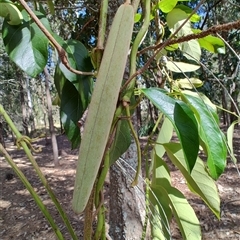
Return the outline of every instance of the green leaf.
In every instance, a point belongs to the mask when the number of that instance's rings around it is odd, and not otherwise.
[[[230,126],[227,131],[227,141],[229,149],[229,153],[232,159],[235,164],[237,163],[237,160],[234,154],[233,145],[233,140],[234,126],[239,123],[240,123],[240,117],[239,120],[233,122]]]
[[[33,77],[37,76],[38,74],[42,72],[47,63],[48,55],[48,40],[42,32],[38,27],[29,17],[25,10],[22,13],[24,19],[23,24],[17,26],[9,25],[5,19],[3,26],[3,39],[6,50],[11,60],[15,62],[19,67],[29,75]],[[50,26],[48,21],[43,14],[38,12],[34,12],[47,29],[50,31]]]
[[[159,110],[163,112],[166,117],[171,121],[177,134],[183,148],[185,156],[185,159],[190,172],[193,168],[198,154],[199,146],[199,141],[197,124],[196,120],[192,111],[186,104],[182,102],[169,97],[164,90],[155,88],[150,88],[146,89],[140,89],[143,93]]]
[[[164,146],[167,152],[168,156],[176,167],[179,169],[185,178],[188,184],[190,190],[195,193],[202,198],[202,199],[208,206],[217,217],[220,218],[220,199],[218,193],[217,187],[216,187],[215,183],[206,170],[202,160],[198,157],[194,167],[190,175],[188,171],[185,164],[184,155],[180,143],[165,143]]]
[[[177,5],[177,7],[178,8],[182,10],[186,13],[187,13],[188,16],[192,13],[193,9],[185,5],[181,4]],[[190,21],[195,23],[200,21],[201,20],[201,16],[199,16],[199,15],[195,13],[196,14],[194,14],[191,16]]]
[[[163,143],[167,143],[171,140],[173,132],[173,125],[169,119],[165,117],[165,118],[162,125],[156,141],[155,147],[154,148],[156,152],[157,156],[161,158],[164,155],[165,151],[164,147],[162,145]]]
[[[166,237],[163,239],[170,239],[170,230],[169,223],[172,217],[172,212],[169,203],[168,198],[159,190],[159,186],[167,189],[171,187],[171,182],[170,173],[167,165],[156,153],[154,149],[152,152],[153,169],[152,176],[151,187],[149,191],[149,202],[151,203],[150,207],[152,214],[151,219],[151,223],[152,239],[162,239],[163,234]]]
[[[173,33],[182,23],[182,21],[186,20],[188,17],[188,16],[183,10],[176,8],[174,9],[173,9],[168,13],[166,18],[168,27],[169,27],[171,32]],[[190,22],[188,22],[185,24],[189,26],[190,29]],[[166,2],[172,2],[170,1],[166,0],[168,1]],[[184,34],[179,34],[182,35]]]
[[[167,64],[166,65],[169,70],[175,72],[179,73],[186,72],[192,72],[197,70],[201,67],[199,65],[191,64],[183,62],[167,61]]]
[[[217,113],[217,109],[216,105],[211,102],[211,101],[207,96],[200,92],[195,92],[187,90],[183,90],[182,93],[187,93],[185,94],[191,95],[199,99],[212,108],[215,120],[218,122],[216,123],[219,123],[219,119],[217,114],[216,113]],[[214,113],[215,112],[215,115]]]
[[[162,158],[158,156],[155,150],[153,150],[152,155],[153,166],[152,179],[151,186],[160,185],[167,187],[170,185],[171,185],[171,181],[169,169],[167,165],[163,160]]]
[[[174,187],[168,186],[155,185],[151,187],[154,194],[153,198],[150,193],[150,199],[154,202],[154,206],[158,206],[159,212],[159,217],[155,212],[154,217],[154,223],[158,224],[154,232],[152,228],[152,233],[156,234],[155,239],[160,239],[161,233],[157,228],[159,226],[159,222],[161,224],[160,229],[162,231],[166,234],[168,240],[169,238],[169,233],[166,227],[164,229],[163,226],[167,226],[166,222],[166,218],[171,210],[176,220],[182,235],[183,239],[190,240],[201,240],[201,230],[199,222],[196,216],[194,211],[187,201],[182,193]],[[161,219],[157,223],[156,219],[157,217]],[[157,202],[155,197],[155,196],[157,197]],[[170,204],[171,208],[168,208]]]
[[[185,57],[190,60],[197,61],[197,62],[200,61],[201,53],[201,49],[199,44],[197,40],[194,39],[183,43],[181,43],[179,45],[179,47]]]
[[[225,168],[226,164],[227,149],[226,146],[226,140],[218,125],[218,121],[216,120],[217,116],[213,109],[206,104],[200,99],[188,94],[183,94],[182,96],[183,100],[189,103],[194,111],[199,123],[200,132],[200,136],[205,145],[207,152],[207,157],[208,155],[207,161],[208,169],[210,174],[215,180],[221,175]]]
[[[204,84],[203,83],[200,79],[196,78],[183,78],[185,79],[180,79],[176,80],[176,82],[179,88],[184,89],[191,89],[200,87]]]
[[[138,13],[136,13],[134,17],[134,23],[136,23],[140,21],[142,17],[142,14]]]
[[[111,165],[125,152],[126,152],[129,147],[131,143],[131,136],[127,121],[126,121],[122,120],[124,121],[119,121],[117,124],[116,130],[116,134],[114,137],[113,143],[112,144],[110,148],[109,159],[110,157],[110,165]]]
[[[58,64],[55,69],[54,78],[54,83],[58,93],[60,100],[62,96],[62,90],[64,85],[66,81],[68,81],[65,77],[61,70],[60,69]]]
[[[223,48],[225,50],[225,45],[223,41],[219,38],[211,35],[208,35],[208,36],[201,38],[198,39],[198,41],[201,47],[209,51],[210,52],[215,53],[219,53],[219,50],[222,51]],[[198,33],[203,32],[199,29],[192,29],[193,33]],[[224,52],[220,52],[222,53],[226,53]]]
[[[10,1],[5,0],[1,0],[0,3],[0,16],[6,18],[7,21],[9,25],[18,25],[22,23],[23,18],[22,14],[14,4]]]
[[[168,194],[170,205],[171,205],[174,216],[177,222],[182,235],[183,239],[190,240],[201,240],[201,231],[200,224],[196,216],[194,211],[187,201],[184,196],[180,191],[173,187],[168,189]]]
[[[61,120],[63,124],[64,128],[65,131],[68,138],[71,142],[72,149],[74,149],[78,147],[80,143],[81,138],[80,133],[80,129],[78,126],[78,122],[82,116],[84,111],[84,109],[82,105],[80,96],[78,92],[71,82],[67,80],[64,85],[62,89],[61,106]]]
[[[171,11],[176,5],[178,1],[179,0],[170,0],[172,1],[166,0],[160,0],[158,6],[159,8],[162,12],[167,13]]]
[[[172,211],[169,205],[169,199],[167,195],[167,191],[161,191],[161,188],[165,189],[162,187],[158,186],[154,185],[156,186],[151,187],[151,191],[149,191],[149,196],[150,208],[152,213],[150,217],[151,229],[151,233],[152,239],[156,240],[159,239],[171,239],[170,228],[169,223],[172,217]],[[167,187],[171,187],[170,185]]]
[[[55,13],[54,4],[52,0],[47,0],[47,3],[51,14],[54,15]]]
[[[69,63],[71,66],[73,68],[81,71],[90,72],[94,69],[93,68],[90,57],[88,51],[83,44],[78,41],[74,40],[68,40],[67,42],[63,42],[63,43],[62,47],[66,50],[68,57]],[[62,62],[59,62],[59,67],[63,73],[66,79],[68,79],[74,85],[80,96],[83,108],[85,109],[88,106],[90,98],[90,94],[92,93],[93,82],[91,76],[83,75],[78,75],[71,72],[64,66]],[[57,38],[58,42],[60,41],[59,37],[58,39]]]
[[[188,42],[179,43],[179,47],[181,51],[182,51],[184,56],[190,60],[199,61],[200,59],[201,53],[201,49],[199,44],[197,40],[193,39],[194,40],[186,41]],[[182,9],[176,8],[169,12],[166,19],[167,20],[167,24],[169,28],[172,33],[179,29],[179,28],[188,17],[188,13],[187,15]],[[185,24],[176,35],[178,37],[186,36],[193,33],[192,32],[190,20],[189,22],[188,20]]]

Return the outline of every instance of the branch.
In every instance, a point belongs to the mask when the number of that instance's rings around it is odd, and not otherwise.
[[[74,69],[70,66],[66,51],[62,48],[62,47],[54,38],[45,27],[34,13],[27,4],[24,0],[19,0],[19,1],[23,7],[34,21],[40,29],[50,41],[57,51],[59,55],[59,57],[61,61],[65,66],[68,70],[76,74],[85,75],[94,75],[94,73],[92,72],[84,72]]]
[[[234,29],[239,29],[240,27],[240,20],[239,20],[235,22],[232,22],[220,25],[213,26],[208,29],[196,34],[189,34],[189,35],[174,39],[170,40],[167,45],[171,45],[173,44],[185,42],[190,40],[203,38],[211,34],[216,34],[219,32],[225,32]],[[163,47],[161,46],[165,45],[165,43],[161,43],[159,44],[154,46],[150,46],[142,50],[138,53],[139,55],[146,51],[151,50],[156,50]]]

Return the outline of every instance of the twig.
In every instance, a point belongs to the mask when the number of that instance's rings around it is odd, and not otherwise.
[[[217,34],[218,32],[225,31],[225,32],[234,29],[239,29],[240,27],[240,20],[237,21],[228,23],[220,25],[213,26],[208,29],[203,31],[199,33],[193,34],[189,34],[189,35],[174,39],[168,41],[167,45],[171,45],[173,44],[185,42],[190,40],[203,38],[211,34]],[[151,50],[156,50],[163,47],[161,46],[165,45],[165,43],[161,43],[159,44],[154,46],[150,46],[140,51],[138,54],[141,54],[146,51]]]

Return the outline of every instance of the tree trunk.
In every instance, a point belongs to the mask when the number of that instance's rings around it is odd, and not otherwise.
[[[21,104],[22,114],[22,126],[24,131],[23,134],[28,136],[30,135],[28,125],[27,105],[26,92],[26,84],[25,80],[22,75],[18,69],[16,69],[16,75],[19,81],[20,100]]]
[[[127,152],[123,155],[123,159],[125,159],[128,164],[125,163],[120,160],[123,166],[126,171],[125,173],[115,164],[111,167],[110,174],[110,206],[109,223],[110,225],[109,234],[113,240],[124,240],[122,239],[131,240],[137,240],[141,239],[143,228],[144,217],[145,211],[145,199],[144,194],[140,193],[144,190],[140,180],[138,186],[142,190],[138,191],[136,187],[131,187],[131,184],[136,173],[129,167],[131,166],[136,170],[137,162],[137,158],[136,147],[135,143],[132,143],[129,148]]]
[[[58,151],[58,146],[56,137],[55,132],[53,120],[52,113],[52,104],[50,92],[49,87],[49,76],[46,66],[44,69],[45,78],[46,96],[47,107],[48,111],[49,129],[51,137],[53,153],[53,158],[55,167],[57,167],[59,166]]]
[[[0,120],[0,142],[3,146],[5,148],[4,134],[4,131],[3,124]]]

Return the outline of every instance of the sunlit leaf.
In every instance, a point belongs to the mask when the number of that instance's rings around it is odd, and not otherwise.
[[[135,23],[139,22],[142,17],[142,14],[138,13],[136,13],[134,17],[134,21]]]
[[[179,0],[170,0],[172,1],[166,0],[161,0],[158,5],[160,10],[165,13],[167,13],[171,11],[176,5],[178,1]]]
[[[185,79],[180,79],[176,80],[177,83],[179,88],[186,89],[191,89],[200,87],[204,84],[203,83],[200,79],[194,78],[183,78]]]
[[[182,10],[189,15],[192,13],[193,9],[185,5],[181,4],[177,5],[177,9],[178,8]],[[201,20],[201,16],[199,16],[199,15],[195,13],[191,16],[190,21],[196,23],[194,22],[198,22]]]
[[[172,187],[171,189],[168,189],[168,193],[169,199],[172,209],[174,216],[177,222],[182,235],[183,239],[190,240],[202,240],[200,224],[192,207],[191,207],[186,199],[182,193],[177,189]]]
[[[171,140],[173,132],[173,125],[169,119],[167,118],[165,118],[162,125],[156,141],[156,143],[154,148],[156,152],[157,156],[161,158],[164,155],[165,151],[164,146],[163,148],[162,143],[167,143]]]
[[[188,17],[188,14],[184,11],[178,8],[176,8],[169,12],[166,19],[167,21],[168,26],[171,32],[173,33],[178,30],[179,30],[176,35],[176,36],[180,37],[185,36],[192,34],[191,24],[188,20],[182,27],[182,25]],[[201,49],[199,44],[197,40],[193,39],[194,40],[186,41],[188,42],[179,43],[179,48],[183,53],[183,55],[187,58],[191,60],[198,61],[200,60],[201,53]]]
[[[185,178],[188,184],[190,190],[200,196],[213,212],[220,219],[220,200],[217,188],[215,183],[206,170],[202,160],[198,157],[194,167],[191,174],[187,171],[187,167],[185,163],[184,156],[180,143],[167,143],[163,145],[166,149],[166,150],[169,157],[173,163],[181,172]]]
[[[167,67],[170,71],[179,73],[184,72],[192,72],[197,70],[201,67],[199,65],[191,64],[183,62],[167,61],[166,67],[167,65]]]
[[[210,52],[215,53],[219,53],[220,50],[222,54],[223,53],[225,53],[225,45],[223,41],[220,38],[210,35],[207,36],[202,38],[197,39],[201,47],[209,51]],[[199,33],[202,31],[199,29],[192,29],[193,33]],[[222,52],[222,51],[223,48],[224,52]]]

